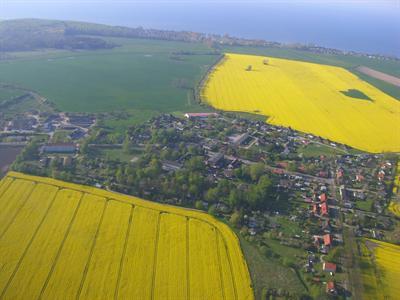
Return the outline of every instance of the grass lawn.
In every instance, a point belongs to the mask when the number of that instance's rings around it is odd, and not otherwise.
[[[137,154],[138,153],[129,154],[125,153],[122,149],[96,149],[95,154],[97,156],[107,158],[105,159],[113,161],[130,162]]]
[[[311,144],[308,145],[301,148],[299,148],[298,152],[303,154],[304,157],[312,157],[324,155],[325,156],[331,156],[342,155],[346,153],[342,150],[342,149],[330,147],[325,145],[311,143]]]
[[[303,228],[302,228],[295,222],[290,220],[285,216],[274,216],[269,218],[269,220],[280,225],[279,231],[281,231],[287,236],[291,237],[295,235],[302,235],[302,232]]]
[[[237,233],[240,240],[242,249],[244,253],[250,272],[255,293],[256,299],[260,299],[262,290],[264,287],[271,288],[281,288],[293,293],[298,293],[300,294],[306,292],[306,290],[297,276],[294,270],[283,266],[277,260],[270,259],[261,254],[257,247],[244,239],[241,235]]]
[[[63,111],[78,112],[103,112],[115,110],[147,110],[159,112],[168,112],[189,110],[194,103],[189,95],[207,69],[219,57],[215,55],[205,55],[205,51],[211,51],[205,45],[188,43],[132,39],[113,39],[122,46],[111,50],[64,52],[50,52],[45,55],[29,55],[13,60],[4,61],[0,63],[0,82],[15,84],[36,91],[56,104],[57,108]],[[190,51],[194,55],[174,55],[174,51]]]
[[[365,240],[360,239],[359,242],[360,255],[359,260],[359,264],[361,272],[361,276],[363,287],[363,296],[369,299],[379,299],[379,288],[380,288],[378,279],[377,277],[375,264],[372,259],[372,253],[365,244]]]
[[[73,132],[70,130],[57,130],[52,137],[51,142],[54,143],[67,143],[71,141],[71,139],[69,135]]]
[[[139,124],[144,122],[150,119],[159,113],[155,110],[128,110],[121,116],[112,114],[104,118],[99,125],[101,127],[113,129],[115,133],[116,132],[122,134],[124,133],[126,129],[133,125]]]
[[[15,97],[20,96],[26,93],[26,92],[9,88],[3,87],[0,86],[0,104],[4,101],[9,100]]]
[[[373,201],[372,199],[368,199],[364,201],[359,200],[361,201],[356,201],[355,206],[357,208],[361,210],[362,210],[370,212],[371,210],[371,208]]]
[[[53,108],[46,103],[44,103],[40,101],[34,97],[27,95],[29,96],[25,97],[22,101],[13,102],[15,101],[8,102],[5,106],[0,108],[2,113],[5,118],[12,118],[16,116],[18,114],[24,113],[30,110],[39,110],[42,112],[53,112]]]

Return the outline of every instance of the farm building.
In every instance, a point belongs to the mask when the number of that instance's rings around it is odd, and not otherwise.
[[[236,146],[238,146],[245,142],[249,137],[250,137],[248,133],[243,133],[243,134],[235,136],[229,138],[232,144]]]
[[[162,169],[169,172],[172,171],[176,171],[181,169],[182,167],[182,165],[178,163],[173,161],[168,161],[166,160],[162,162]]]
[[[185,116],[188,119],[202,118],[215,117],[219,115],[216,113],[185,113],[184,117]]]
[[[48,144],[42,147],[42,152],[47,153],[75,153],[77,150],[77,148],[76,144]]]

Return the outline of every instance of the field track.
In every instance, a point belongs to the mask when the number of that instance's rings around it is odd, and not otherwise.
[[[399,87],[400,87],[400,78],[372,69],[364,66],[359,66],[361,67],[357,67],[356,70],[362,73],[372,77],[386,82],[396,86]]]
[[[400,256],[400,246],[380,241],[369,239],[365,239],[361,247],[363,254],[361,260],[364,266],[362,269],[362,276],[364,287],[364,299],[368,300],[389,299],[398,299],[400,292],[400,288],[398,284],[398,280],[400,275],[400,267],[398,263]]]
[[[151,202],[90,187],[67,183],[61,181],[10,172],[0,183],[0,299],[75,299],[209,299],[254,299],[249,273],[237,238],[227,226],[204,213]]]

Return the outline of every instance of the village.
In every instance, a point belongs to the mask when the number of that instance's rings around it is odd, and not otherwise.
[[[70,140],[78,140],[87,136],[90,127],[94,125],[96,120],[94,116],[87,114],[57,113],[43,113],[37,110],[31,110],[31,111],[14,116],[11,120],[3,120],[1,126],[0,135],[3,142],[24,142],[27,140],[27,136],[38,134],[46,134],[52,139],[57,132],[64,132],[68,136]]]
[[[88,184],[145,198],[150,200],[204,210],[230,223],[242,237],[257,247],[265,256],[287,267],[297,269],[298,275],[307,287],[324,287],[327,293],[333,295],[346,293],[346,270],[349,266],[345,253],[344,240],[348,235],[386,240],[395,225],[386,210],[389,200],[394,174],[395,161],[391,155],[376,155],[358,152],[345,146],[286,128],[270,125],[262,121],[245,118],[233,113],[188,113],[181,117],[167,114],[158,116],[141,125],[132,126],[127,132],[123,142],[116,144],[104,144],[105,136],[91,135],[91,131],[96,127],[94,118],[89,116],[70,116],[63,114],[49,116],[44,122],[30,122],[42,130],[67,129],[78,136],[67,143],[52,143],[52,137],[28,145],[14,164],[14,169],[39,175],[45,175],[84,184]],[[7,130],[33,130],[18,127],[14,124],[8,124]],[[278,291],[268,291],[273,294]]]

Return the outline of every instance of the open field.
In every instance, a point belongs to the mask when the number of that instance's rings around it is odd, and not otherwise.
[[[388,83],[357,71],[357,67],[364,66],[396,77],[400,77],[400,61],[376,59],[372,59],[367,57],[350,55],[320,54],[288,48],[264,47],[247,47],[225,46],[220,50],[226,53],[231,53],[250,54],[274,57],[278,58],[289,59],[307,62],[336,66],[344,68],[393,97],[400,100],[400,88]]]
[[[358,71],[365,74],[377,79],[387,82],[394,85],[398,87],[400,87],[400,78],[386,74],[364,66],[361,66],[357,68],[357,72]]]
[[[286,290],[292,293],[296,293],[300,294],[306,291],[304,287],[292,269],[283,266],[272,259],[267,258],[253,245],[241,237],[241,244],[245,253],[252,278],[256,299],[261,299],[262,289],[266,287],[271,288],[282,287]]]
[[[364,299],[398,299],[398,295],[400,294],[400,288],[398,284],[398,278],[400,278],[400,267],[398,263],[400,256],[400,246],[374,240],[363,240],[360,244],[361,255],[361,260],[360,264],[362,272],[362,277],[364,289]]]
[[[0,86],[0,103],[1,105],[4,101],[12,99],[12,98],[20,96],[24,94],[25,92],[18,90],[17,90],[10,88]]]
[[[203,91],[203,97],[206,102],[219,109],[231,111],[243,111],[268,116],[268,123],[284,126],[319,136],[363,150],[371,152],[400,151],[400,136],[397,131],[400,114],[400,102],[360,79],[345,69],[331,66],[268,57],[268,64],[264,64],[264,57],[249,55],[227,54],[223,61],[216,67]],[[372,100],[350,96],[355,91],[363,94]],[[245,70],[251,65],[252,71]]]
[[[202,109],[193,100],[193,89],[197,83],[210,65],[215,62],[218,56],[204,54],[210,51],[206,45],[178,42],[126,39],[110,39],[122,46],[109,50],[65,52],[65,51],[44,52],[40,55],[27,54],[16,59],[0,61],[0,83],[13,84],[36,91],[56,104],[57,108],[63,111],[86,112],[103,112],[117,110],[132,111],[143,110],[161,112],[170,112]],[[186,51],[189,55],[173,54],[180,51]]]
[[[249,273],[237,238],[229,228],[208,215],[197,211],[163,205],[90,187],[67,183],[51,179],[25,175],[11,171],[0,183],[0,299],[50,299],[71,298],[94,299],[104,298],[161,299],[254,299]]]

